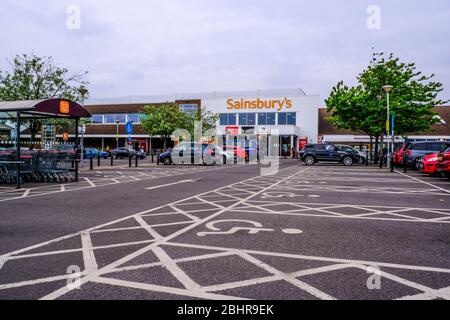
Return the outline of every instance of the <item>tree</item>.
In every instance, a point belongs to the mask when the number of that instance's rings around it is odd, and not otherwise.
[[[146,105],[141,111],[144,116],[141,121],[141,125],[148,134],[153,135],[158,135],[164,137],[164,149],[167,149],[167,138],[171,136],[173,132],[179,129],[184,129],[188,128],[190,123],[192,123],[192,117],[181,111],[178,105],[174,103],[168,103],[160,105]]]
[[[11,71],[0,71],[0,101],[35,100],[57,98],[68,99],[79,102],[89,95],[85,85],[89,85],[86,79],[87,71],[70,74],[67,68],[62,67],[55,63],[52,57],[39,57],[34,54],[29,55],[23,54],[21,55],[16,55],[10,63],[11,67]],[[39,131],[42,125],[42,121],[35,119],[24,120],[23,124],[29,128],[33,140]]]
[[[203,107],[201,107],[195,115],[189,119],[186,128],[190,134],[192,138],[196,138],[195,129],[196,121],[197,123],[201,122],[201,132],[197,132],[197,135],[203,136],[211,133],[216,127],[217,122],[218,118],[218,115],[210,111]],[[197,137],[200,138],[202,137]]]
[[[436,98],[443,89],[441,83],[432,81],[434,74],[427,76],[418,71],[414,63],[404,63],[390,54],[386,59],[383,53],[374,53],[370,65],[357,76],[358,83],[357,87],[348,87],[341,81],[334,87],[326,100],[327,110],[331,115],[328,119],[334,125],[340,128],[363,132],[378,139],[387,133],[386,128],[387,115],[386,108],[386,94],[382,87],[386,85],[393,85],[393,90],[390,95],[390,112],[395,115],[395,134],[404,136],[429,130],[436,121],[435,114],[432,109],[437,105],[446,103]]]

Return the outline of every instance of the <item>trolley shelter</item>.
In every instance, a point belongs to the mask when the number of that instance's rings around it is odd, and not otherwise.
[[[13,165],[16,170],[14,170],[14,177],[17,183],[17,188],[21,188],[21,182],[23,163],[21,155],[20,141],[21,137],[21,122],[32,119],[41,120],[59,118],[72,119],[75,123],[75,147],[76,155],[79,148],[78,137],[78,130],[80,119],[91,117],[91,114],[81,105],[75,102],[65,99],[48,99],[46,100],[18,101],[0,102],[0,120],[8,120],[15,123],[16,133],[14,140],[15,150],[14,161],[0,161],[0,165],[3,164]],[[78,181],[78,162],[75,158],[74,168],[75,172],[75,181]]]

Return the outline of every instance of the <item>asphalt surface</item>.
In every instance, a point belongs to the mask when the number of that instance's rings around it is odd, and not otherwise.
[[[79,183],[35,187],[29,186],[23,191],[0,188],[0,299],[334,299],[450,299],[450,180],[415,173],[391,172],[385,169],[361,166],[319,165],[308,167],[292,160],[281,160],[280,170],[275,175],[261,175],[261,165],[247,165],[207,167],[187,166],[157,166],[148,164],[138,168],[118,167],[102,167],[92,172],[84,170]]]

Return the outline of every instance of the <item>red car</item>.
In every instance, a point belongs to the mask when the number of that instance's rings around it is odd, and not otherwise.
[[[432,174],[436,173],[436,167],[438,159],[438,154],[431,154],[424,157],[423,156],[421,167],[421,171],[424,173]]]
[[[449,178],[450,178],[450,147],[445,150],[446,151],[441,152],[438,156],[436,167],[436,172],[440,173],[445,176]]]
[[[242,159],[248,159],[248,156],[245,150],[238,146],[226,146],[226,150],[233,151],[235,157]]]

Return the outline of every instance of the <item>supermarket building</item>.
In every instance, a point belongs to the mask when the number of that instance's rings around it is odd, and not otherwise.
[[[217,128],[217,135],[223,137],[225,143],[228,137],[240,136],[250,140],[249,144],[256,143],[256,137],[263,135],[269,139],[267,143],[279,146],[279,151],[281,155],[289,154],[291,148],[297,149],[302,144],[306,142],[316,142],[318,135],[319,97],[315,95],[307,95],[300,89],[287,90],[266,90],[239,92],[218,92],[198,94],[179,94],[168,96],[134,97],[130,99],[98,100],[89,100],[86,104],[86,109],[93,115],[91,124],[87,126],[84,134],[85,146],[105,149],[126,146],[130,138],[132,145],[142,147],[147,151],[161,151],[163,144],[162,138],[157,136],[151,137],[145,133],[140,124],[141,119],[140,110],[146,105],[156,105],[169,102],[176,102],[185,113],[194,114],[201,107],[218,115]],[[133,122],[133,134],[129,135],[126,130],[126,124],[129,120]]]
[[[160,152],[164,145],[162,137],[149,135],[142,129],[140,112],[144,106],[176,102],[185,113],[194,114],[201,107],[215,113],[219,116],[217,123],[217,136],[222,137],[224,143],[234,144],[238,135],[238,144],[242,145],[243,140],[249,141],[244,146],[255,147],[257,137],[265,137],[268,145],[275,146],[280,155],[289,155],[291,149],[298,150],[304,143],[321,143],[325,142],[351,145],[363,150],[368,147],[370,138],[362,132],[356,132],[337,128],[327,121],[329,114],[324,107],[319,107],[320,103],[318,95],[307,95],[300,89],[289,89],[285,90],[267,90],[232,92],[217,92],[193,94],[179,94],[155,96],[136,96],[123,98],[87,100],[85,108],[92,114],[92,123],[86,126],[83,137],[85,147],[94,147],[105,150],[129,145],[130,140],[133,147],[142,147],[147,152]],[[410,141],[429,141],[450,140],[450,106],[436,106],[433,110],[437,113],[438,121],[426,132],[407,136]],[[49,135],[49,144],[62,142],[62,134],[57,128],[48,130],[55,135]],[[127,134],[126,122],[133,122],[133,134]],[[0,147],[11,142],[0,138]],[[400,144],[404,141],[402,137],[396,137],[396,142]],[[47,140],[45,131],[43,137],[39,134],[37,139]],[[26,131],[21,134],[24,139],[30,136]],[[70,134],[69,144],[74,142],[74,135]],[[174,144],[170,141],[169,146]]]

